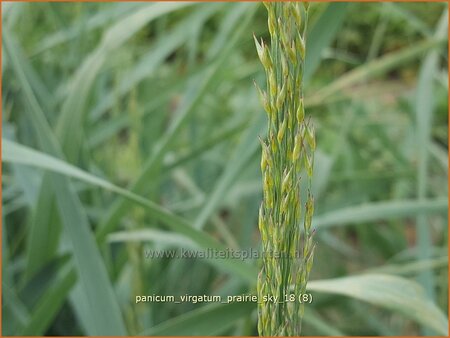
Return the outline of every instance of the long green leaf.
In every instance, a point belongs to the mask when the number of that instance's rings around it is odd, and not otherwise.
[[[218,180],[210,196],[194,222],[194,227],[198,229],[202,229],[209,218],[220,204],[228,190],[232,187],[232,183],[236,181],[236,178],[253,155],[256,154],[259,145],[257,141],[257,136],[263,132],[263,127],[266,121],[265,115],[261,114],[260,116],[252,125],[242,137],[234,153],[228,162],[221,177]]]
[[[314,225],[319,228],[340,226],[365,222],[370,222],[387,220],[397,218],[412,217],[420,213],[426,213],[430,214],[437,213],[446,213],[447,209],[447,197],[423,200],[413,200],[391,201],[373,203],[346,208],[328,212],[324,214],[316,216],[313,221]]]
[[[211,304],[179,316],[162,323],[142,333],[142,335],[149,336],[175,336],[179,335],[186,336],[210,336],[222,333],[237,321],[242,318],[249,316],[256,307],[255,303],[239,302],[225,304]]]
[[[64,269],[57,277],[55,280],[54,286],[49,287],[39,300],[37,304],[33,309],[32,315],[29,321],[20,334],[24,336],[29,336],[34,335],[41,336],[45,335],[45,331],[51,323],[51,321],[56,315],[58,311],[63,304],[67,297],[68,291],[76,284],[77,278],[75,271],[73,269],[69,271]]]
[[[51,259],[55,254],[60,233],[60,229],[58,216],[53,198],[53,192],[45,187],[50,186],[50,181],[48,177],[44,177],[40,185],[41,187],[38,194],[37,203],[35,207],[28,238],[26,267],[23,278],[27,280]],[[19,74],[18,78],[22,84],[27,102],[33,111],[42,111],[38,101],[35,96],[30,80],[34,76],[38,75],[28,73],[32,68],[25,58],[22,51],[9,31],[6,28],[3,33],[3,43],[6,56],[11,59],[11,64],[14,70]],[[48,212],[39,212],[44,209]]]
[[[399,264],[389,264],[374,268],[368,270],[368,272],[383,273],[387,274],[402,275],[406,275],[410,274],[413,275],[419,272],[430,269],[435,269],[444,268],[448,266],[448,256],[441,257],[433,258],[423,260],[415,261],[409,263]]]
[[[439,63],[439,55],[436,50],[432,50],[426,56],[421,67],[418,80],[416,99],[416,117],[418,160],[418,168],[417,197],[419,201],[425,200],[427,196],[427,192],[429,159],[428,149],[431,142],[431,127],[435,103],[434,94],[434,78],[438,71]],[[416,219],[417,243],[419,252],[419,259],[428,259],[432,243],[430,227],[425,213],[419,213]],[[434,278],[432,269],[422,271],[419,275],[419,279],[431,299],[435,300]],[[448,28],[448,10],[446,7],[439,22],[435,38],[438,39],[446,37]],[[423,333],[430,334],[426,329]]]
[[[195,242],[191,240],[185,236],[169,232],[152,229],[144,229],[142,230],[126,231],[111,233],[108,237],[108,241],[113,242],[130,242],[135,241],[140,242],[144,241],[147,242],[155,242],[159,244],[172,245],[179,247],[189,247],[196,248]]]
[[[339,31],[340,26],[343,24],[349,4],[344,2],[337,2],[335,3],[329,3],[328,6],[315,23],[311,30],[308,34],[307,39],[306,55],[305,64],[305,69],[303,77],[305,84],[307,84],[321,62],[323,50],[328,46],[329,46],[333,39]]]
[[[313,281],[308,283],[308,290],[326,293],[345,295],[354,298],[379,306],[401,313],[419,323],[436,330],[440,335],[448,335],[448,322],[446,317],[426,295],[422,287],[416,283],[400,277],[378,274],[368,274],[364,275],[347,277],[318,281]]]
[[[447,39],[433,39],[431,40],[427,40],[396,52],[391,53],[354,69],[345,74],[329,85],[320,90],[315,94],[309,97],[307,101],[307,106],[312,106],[322,104],[324,100],[344,89],[368,79],[379,75],[384,74],[395,67],[420,56],[424,52],[430,49],[439,47],[444,45]]]

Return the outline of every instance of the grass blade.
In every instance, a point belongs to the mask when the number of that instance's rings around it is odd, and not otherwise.
[[[340,26],[343,24],[349,4],[344,2],[337,2],[335,3],[329,3],[326,9],[315,23],[308,35],[306,50],[305,69],[303,77],[305,85],[307,85],[312,75],[313,75],[320,63],[322,58],[322,51],[328,46],[329,46],[333,39],[339,31]]]
[[[47,37],[36,46],[36,48],[31,54],[32,57],[44,52],[61,44],[66,43],[78,37],[80,29],[84,29],[87,33],[100,28],[113,20],[118,19],[122,16],[141,7],[145,6],[145,4],[137,3],[117,3],[116,6],[109,10],[103,10],[93,15],[85,22],[83,26],[77,25],[69,28],[65,30],[61,30]]]
[[[315,217],[314,224],[319,229],[337,226],[341,226],[358,223],[379,221],[397,218],[411,217],[421,213],[433,214],[434,213],[445,213],[447,210],[447,197],[423,200],[409,200],[380,202],[346,208],[326,213]]]
[[[308,283],[308,290],[343,295],[351,297],[401,313],[417,322],[422,324],[435,330],[442,335],[447,335],[448,331],[448,322],[446,317],[426,295],[422,287],[416,283],[400,277],[378,274],[369,274],[365,275],[347,277],[318,281],[312,281]]]
[[[39,335],[43,336],[46,330],[62,305],[66,299],[69,292],[76,283],[77,277],[74,269],[69,272],[64,271],[56,277],[54,285],[48,288],[46,292],[41,297],[37,305],[33,309],[32,315],[29,321],[20,334],[23,336]]]
[[[162,323],[144,332],[143,335],[150,336],[174,336],[178,335],[187,336],[204,336],[221,334],[238,320],[251,314],[255,307],[255,303],[239,302],[226,304],[216,304],[208,305]]]
[[[266,122],[266,118],[264,114],[260,114],[260,118],[253,122],[248,130],[242,137],[240,142],[237,146],[236,150],[226,166],[222,175],[218,180],[211,194],[207,199],[207,201],[194,222],[194,227],[198,229],[203,228],[205,224],[222,201],[228,190],[232,187],[232,183],[236,181],[236,176],[240,174],[244,167],[251,158],[258,150],[257,136],[262,133]]]
[[[309,106],[319,105],[323,103],[324,100],[344,89],[375,76],[378,76],[387,72],[395,67],[420,56],[424,52],[430,49],[440,47],[444,45],[447,39],[432,39],[424,41],[413,46],[400,51],[391,53],[380,58],[358,67],[350,71],[329,85],[325,87],[315,94],[309,97],[307,104]]]
[[[431,50],[424,60],[420,70],[416,94],[416,118],[418,157],[418,166],[417,197],[419,201],[425,200],[427,196],[429,151],[428,151],[431,140],[431,132],[432,118],[435,105],[434,94],[434,78],[438,71],[439,63],[439,56],[437,50]],[[419,213],[416,218],[416,222],[417,240],[419,259],[428,259],[432,245],[431,233],[429,224],[425,213]],[[419,273],[419,281],[424,287],[429,297],[433,300],[436,298],[434,287],[435,284],[433,272],[430,268]],[[446,37],[448,26],[448,9],[445,8],[436,32],[435,37],[437,39]],[[429,334],[428,329],[423,332]]]

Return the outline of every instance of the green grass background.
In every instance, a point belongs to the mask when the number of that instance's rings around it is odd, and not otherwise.
[[[265,7],[256,3],[2,3],[2,325],[3,335],[256,335],[256,305],[251,303],[217,304],[134,304],[135,295],[174,295],[191,294],[230,295],[255,292],[257,261],[145,259],[144,250],[175,248],[259,248],[257,218],[261,195],[259,136],[264,136],[266,119],[252,81],[264,85],[264,75],[253,44],[253,33],[268,40]],[[313,183],[316,204],[314,222],[317,245],[312,277],[308,287],[315,300],[306,307],[303,335],[448,335],[448,271],[448,132],[447,3],[312,3],[304,75],[307,112],[316,127],[318,146]]]

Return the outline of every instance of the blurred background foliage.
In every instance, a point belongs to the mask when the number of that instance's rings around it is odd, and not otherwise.
[[[145,259],[145,250],[175,248],[258,248],[257,212],[261,197],[258,135],[264,136],[266,120],[252,81],[264,84],[264,76],[255,50],[252,34],[268,39],[265,7],[256,3],[2,3],[2,189],[2,307],[3,335],[116,335],[121,334],[256,335],[256,304],[159,303],[135,304],[135,295],[174,295],[193,294],[228,295],[255,292],[257,261]],[[448,282],[447,206],[448,192],[448,106],[447,3],[312,3],[305,75],[307,112],[317,129],[318,148],[313,183],[316,205],[315,219],[317,250],[309,288],[315,300],[306,308],[303,335],[396,335],[447,334]]]

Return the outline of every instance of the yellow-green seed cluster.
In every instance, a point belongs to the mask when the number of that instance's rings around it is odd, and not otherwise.
[[[300,334],[304,307],[299,301],[285,302],[285,296],[291,294],[297,295],[305,293],[308,276],[312,266],[314,246],[312,238],[311,226],[314,204],[310,190],[313,171],[315,143],[314,129],[305,117],[302,82],[305,56],[305,37],[308,15],[308,3],[296,2],[265,2],[268,13],[268,25],[271,41],[270,47],[255,38],[256,48],[267,77],[267,92],[257,87],[262,103],[268,115],[268,137],[266,141],[261,140],[262,148],[261,168],[263,177],[263,201],[260,208],[259,225],[264,253],[261,271],[258,278],[258,294],[261,300],[265,295],[278,296],[278,302],[260,302],[258,306],[258,331],[261,336],[296,336]],[[301,201],[300,189],[302,184],[306,184],[308,191],[306,201]]]

